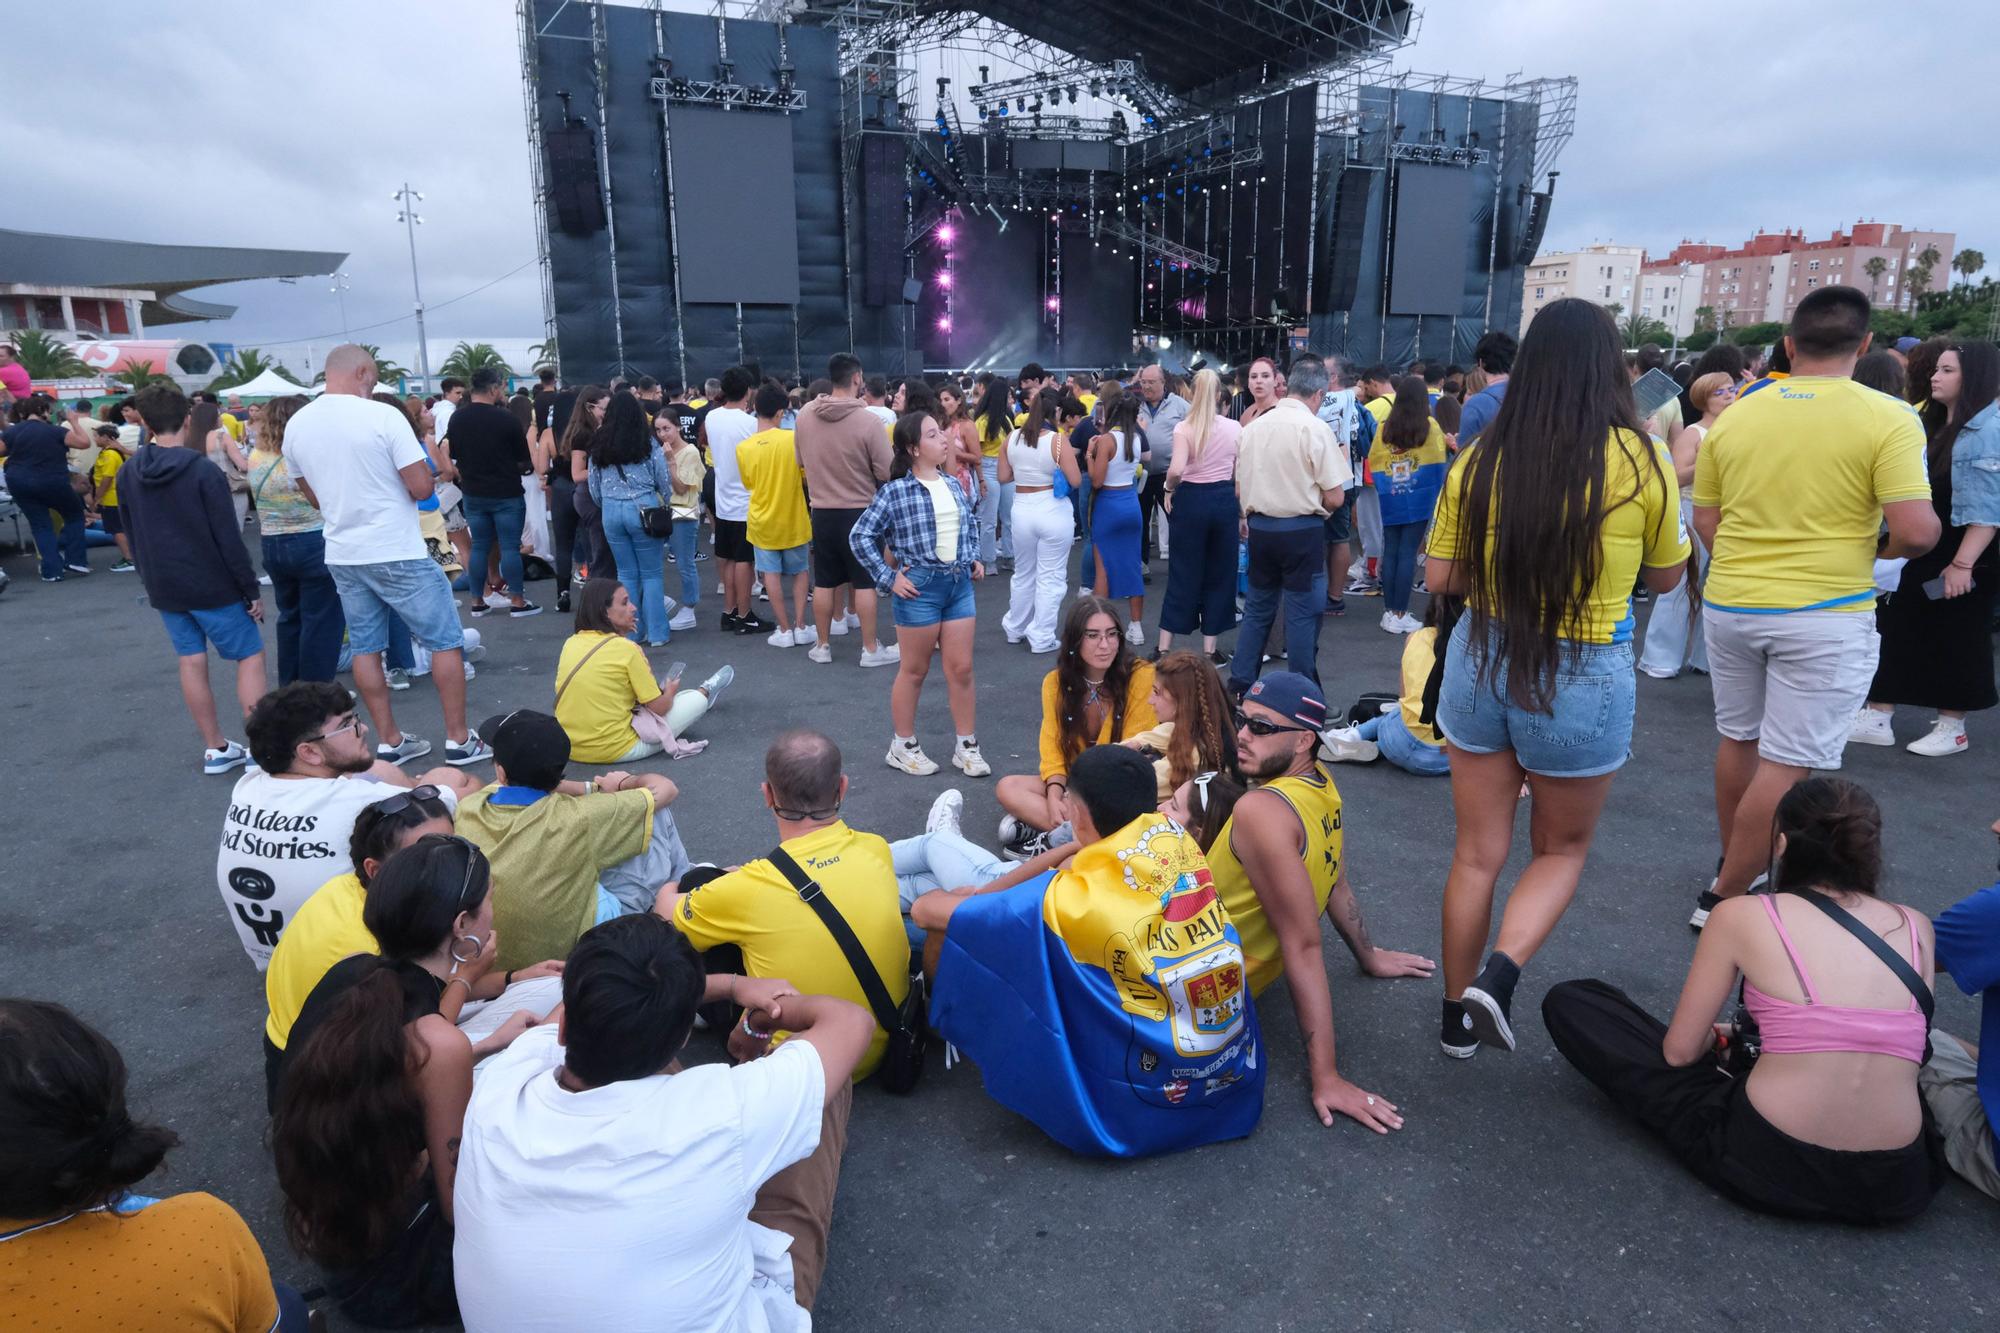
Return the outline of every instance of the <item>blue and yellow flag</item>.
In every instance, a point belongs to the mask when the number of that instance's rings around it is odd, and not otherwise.
[[[1262,1109],[1265,1067],[1240,944],[1196,843],[1166,815],[1150,814],[1077,854],[1071,865],[1002,893],[971,897],[956,909],[942,950],[931,1007],[931,1025],[980,1065],[989,1094],[1077,1153],[1124,1157],[1146,1156],[1244,1136],[1254,1128]]]

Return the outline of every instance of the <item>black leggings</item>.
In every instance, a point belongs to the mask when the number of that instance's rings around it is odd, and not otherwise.
[[[1905,1221],[1922,1213],[1944,1180],[1946,1169],[1927,1107],[1919,1137],[1905,1148],[1876,1151],[1840,1151],[1802,1142],[1773,1127],[1749,1102],[1746,1081],[1731,1076],[1707,1059],[1682,1068],[1667,1064],[1661,1048],[1667,1027],[1619,990],[1599,980],[1578,980],[1558,984],[1548,992],[1541,1006],[1545,1025],[1560,1052],[1623,1111],[1649,1130],[1701,1181],[1755,1210],[1801,1219],[1873,1224]]]
[[[1154,521],[1162,506],[1165,495],[1166,474],[1163,470],[1148,474],[1139,491],[1142,533],[1142,562],[1149,562],[1157,552],[1158,546]]]
[[[573,577],[574,551],[580,519],[574,504],[575,483],[565,477],[551,481],[549,487],[552,539],[556,585],[558,592],[570,591]]]

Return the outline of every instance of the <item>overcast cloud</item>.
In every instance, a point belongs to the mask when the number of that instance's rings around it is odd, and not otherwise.
[[[541,320],[513,7],[507,0],[347,0],[336,6],[290,0],[205,0],[169,5],[114,0],[94,6],[86,51],[70,4],[15,6],[9,43],[50,70],[63,52],[77,53],[61,80],[22,82],[0,105],[0,168],[9,182],[7,226],[151,241],[347,250],[346,326],[407,364],[415,363],[408,252],[391,195],[406,176],[426,194],[417,241],[432,341],[540,338]],[[1736,244],[1759,228],[1803,227],[1815,236],[1863,217],[1956,231],[1961,242],[2000,256],[1993,79],[1950,54],[1987,48],[1992,8],[1975,0],[1948,0],[1916,10],[1882,3],[1830,3],[1802,9],[1705,0],[1664,5],[1572,0],[1431,0],[1418,41],[1398,56],[1399,67],[1465,75],[1578,75],[1581,85],[1576,134],[1564,153],[1548,248],[1615,240],[1663,253],[1684,237]],[[198,295],[240,306],[230,322],[168,330],[270,349],[298,371],[341,339],[341,306],[324,278],[215,287]],[[670,0],[670,7],[706,10],[706,2]]]

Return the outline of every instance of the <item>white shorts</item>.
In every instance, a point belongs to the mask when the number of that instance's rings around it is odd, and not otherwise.
[[[1703,610],[1717,729],[1725,738],[1758,742],[1760,757],[1774,763],[1819,770],[1839,770],[1854,715],[1865,701],[1876,670],[1880,647],[1873,611],[1807,611],[1773,614],[1724,611],[1708,605]]]

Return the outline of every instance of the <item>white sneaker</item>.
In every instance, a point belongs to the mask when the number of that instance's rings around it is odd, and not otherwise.
[[[1963,719],[1951,719],[1939,717],[1930,733],[1905,747],[1912,754],[1929,757],[1937,757],[1964,752],[1969,747]]]
[[[861,622],[860,618],[856,612],[851,611],[842,618],[850,629],[858,630],[861,626]]]
[[[1136,621],[1127,625],[1125,636],[1128,643],[1137,646],[1143,646],[1145,642],[1145,632],[1142,624]]]
[[[723,582],[719,581],[716,587],[716,595],[721,596],[726,595],[726,590]]]
[[[511,609],[512,605],[510,597],[505,592],[495,591],[486,594],[483,599],[485,605],[490,608],[497,609]]]
[[[1407,612],[1400,615],[1400,626],[1403,633],[1415,633],[1423,628],[1423,622]]]
[[[860,665],[868,668],[898,665],[901,656],[894,646],[883,646],[875,649],[864,649],[860,657]]]
[[[969,777],[978,778],[990,775],[991,767],[984,759],[975,740],[960,741],[955,747],[951,759],[952,764],[960,769]]]
[[[1848,742],[1880,746],[1893,746],[1896,742],[1892,727],[1892,713],[1864,707],[1856,715],[1850,727]]]
[[[763,601],[768,603],[770,599],[767,590],[760,580],[753,589],[756,600]]]
[[[1403,633],[1400,617],[1396,613],[1385,611],[1382,615],[1380,621],[1380,628],[1391,634],[1399,634]]]
[[[926,776],[937,773],[939,766],[924,754],[919,744],[913,740],[893,739],[885,760],[888,765],[911,775]]]
[[[926,833],[948,832],[960,836],[964,801],[962,794],[955,789],[944,791],[933,803],[926,820]]]
[[[232,740],[227,740],[220,750],[204,750],[204,773],[210,775],[222,774],[249,763],[249,753],[243,745]]]
[[[1337,762],[1371,762],[1379,756],[1379,748],[1377,744],[1360,736],[1357,729],[1351,726],[1326,728],[1321,734],[1323,752],[1328,759]]]
[[[1086,585],[1078,587],[1077,598],[1085,598],[1092,595],[1092,589]]]
[[[691,608],[684,605],[669,621],[669,630],[674,631],[684,631],[693,630],[697,625],[696,612]]]
[[[830,645],[815,643],[808,651],[807,656],[810,661],[820,664],[829,664],[834,660]]]
[[[773,631],[767,638],[767,643],[775,647],[786,648],[795,646],[796,640],[794,631],[780,627]]]
[[[831,621],[828,632],[830,636],[846,636],[850,631],[850,625],[847,618],[843,616],[834,616]]]

